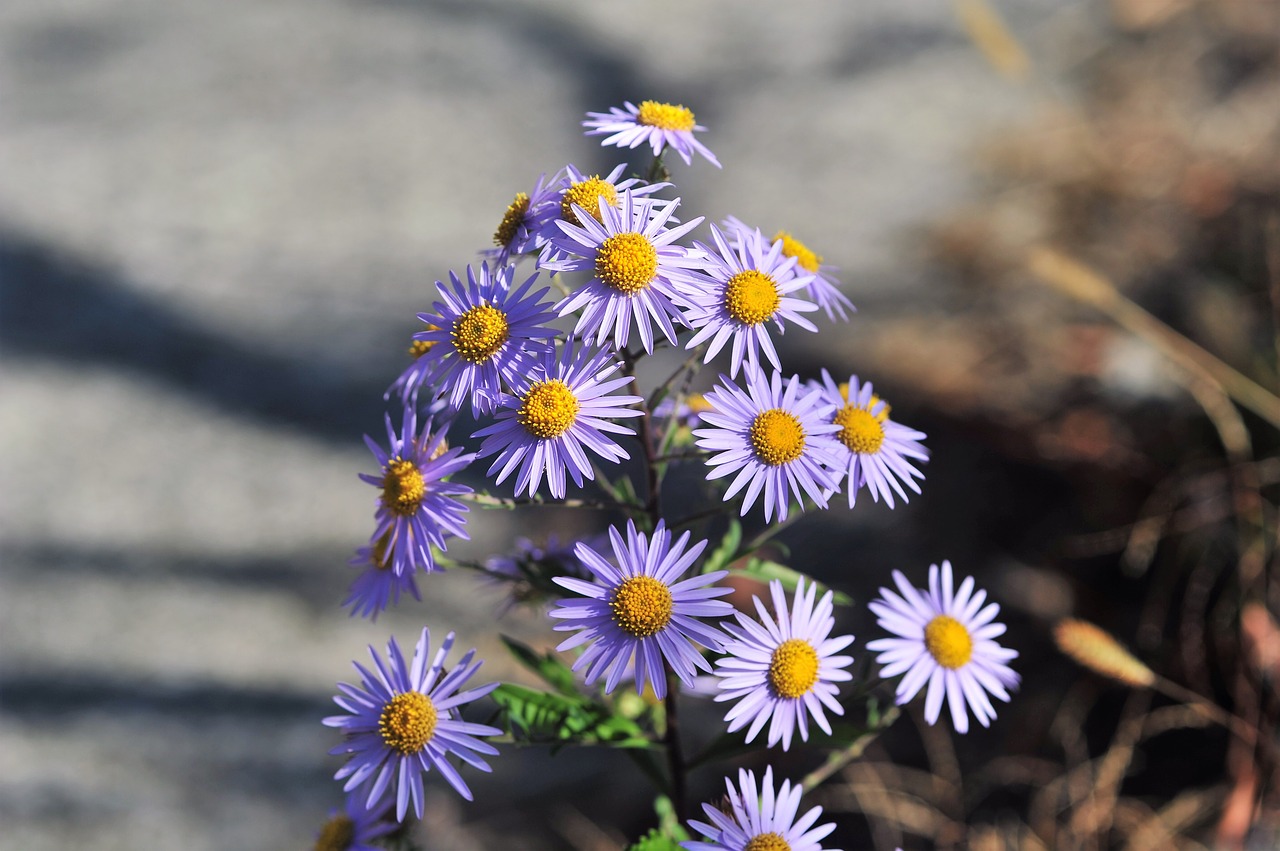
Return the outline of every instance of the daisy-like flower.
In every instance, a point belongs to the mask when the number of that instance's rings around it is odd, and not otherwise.
[[[659,699],[665,698],[667,664],[685,685],[692,685],[697,669],[711,670],[694,643],[720,651],[724,635],[698,619],[725,617],[734,611],[729,603],[713,599],[730,593],[731,589],[712,585],[728,572],[718,571],[679,580],[707,546],[705,539],[686,549],[691,534],[687,531],[674,543],[662,520],[648,539],[629,520],[625,538],[612,526],[609,532],[616,567],[589,546],[579,543],[575,554],[593,575],[594,583],[570,577],[555,577],[555,583],[586,598],[565,600],[550,615],[569,622],[554,627],[559,631],[579,631],[556,648],[561,651],[591,643],[573,665],[574,671],[585,669],[586,682],[593,683],[607,672],[605,693],[612,692],[627,673],[633,656],[636,691],[641,694],[648,681]]]
[[[374,809],[393,786],[397,820],[403,821],[411,800],[417,817],[423,814],[423,774],[435,768],[464,799],[473,799],[469,788],[448,757],[453,756],[483,772],[492,770],[480,755],[496,755],[498,750],[475,737],[501,735],[501,729],[460,720],[459,708],[492,692],[499,683],[461,690],[481,665],[471,649],[446,672],[443,662],[454,644],[454,633],[449,632],[434,658],[430,658],[430,634],[424,627],[409,665],[394,638],[389,641],[385,663],[371,646],[375,671],[355,663],[363,681],[360,686],[338,684],[342,694],[333,701],[349,714],[324,718],[324,725],[341,729],[346,739],[329,753],[350,756],[348,761],[335,775],[336,780],[346,780],[344,790],[367,789],[366,806]]]
[[[500,484],[518,467],[515,493],[525,491],[533,497],[545,473],[552,497],[563,498],[566,491],[566,470],[580,488],[584,479],[594,479],[594,472],[583,447],[613,463],[630,456],[604,433],[635,434],[632,430],[606,420],[643,415],[641,411],[627,407],[643,400],[637,396],[608,395],[634,380],[629,376],[605,380],[621,366],[607,349],[591,353],[586,347],[578,348],[567,342],[560,356],[549,350],[528,375],[515,376],[513,394],[501,394],[495,423],[476,432],[473,437],[484,438],[477,457],[499,454],[486,474],[497,474],[496,482]]]
[[[379,614],[393,604],[398,604],[401,592],[407,592],[417,600],[421,600],[414,573],[409,571],[398,575],[392,568],[388,550],[391,535],[385,534],[368,546],[359,548],[355,557],[348,564],[361,569],[361,573],[353,580],[346,599],[342,602],[342,607],[350,607],[352,617],[357,615],[375,620]]]
[[[734,378],[744,362],[758,367],[758,353],[761,349],[775,368],[780,369],[781,365],[768,331],[768,323],[772,322],[783,333],[783,320],[815,332],[817,327],[799,314],[818,310],[816,304],[788,295],[807,286],[814,277],[810,274],[796,275],[796,258],[783,257],[781,243],[767,244],[759,231],[739,231],[736,248],[731,247],[722,231],[711,225],[714,247],[695,242],[695,247],[706,254],[701,283],[687,288],[684,294],[690,306],[686,314],[687,323],[697,331],[686,345],[689,350],[710,341],[704,362],[709,362],[731,337],[733,341],[730,375]]]
[[[392,571],[402,578],[419,568],[428,573],[438,570],[431,548],[446,549],[446,537],[453,536],[468,539],[464,524],[467,507],[453,497],[473,492],[470,487],[446,481],[447,477],[463,469],[476,456],[472,453],[463,454],[461,448],[445,448],[445,428],[432,433],[430,419],[419,434],[416,413],[412,406],[405,406],[401,432],[397,435],[389,414],[385,419],[389,445],[386,451],[366,434],[365,441],[382,469],[378,475],[359,474],[361,479],[381,490],[371,543],[375,549],[385,536],[384,548]]]
[[[784,384],[780,373],[775,371],[771,379],[755,367],[746,369],[747,387],[745,392],[722,375],[720,384],[705,397],[711,409],[700,416],[707,427],[694,430],[697,447],[715,453],[706,463],[712,468],[706,479],[713,480],[737,473],[724,496],[727,501],[746,488],[741,512],[744,516],[763,491],[766,521],[786,519],[792,494],[803,510],[803,496],[807,494],[820,507],[827,508],[827,496],[836,488],[827,469],[833,465],[838,446],[832,436],[840,427],[831,422],[832,405],[824,399],[820,390],[806,388],[795,375]]]
[[[650,204],[638,203],[630,190],[624,190],[619,207],[612,207],[599,198],[598,221],[577,207],[578,226],[563,221],[558,224],[563,233],[552,241],[561,259],[544,263],[542,267],[555,271],[589,271],[593,276],[580,290],[562,300],[555,308],[560,316],[583,310],[573,333],[587,339],[593,336],[598,347],[612,334],[615,348],[621,350],[628,344],[633,317],[646,352],[652,353],[654,337],[650,318],[674,346],[676,333],[671,318],[684,325],[683,317],[672,301],[683,301],[675,281],[690,279],[686,269],[702,266],[702,260],[689,257],[686,249],[674,243],[702,222],[702,217],[669,229],[667,224],[678,205],[678,199],[659,210]]]
[[[497,266],[507,265],[522,254],[540,249],[544,240],[539,236],[547,222],[559,215],[560,173],[548,180],[544,172],[537,180],[531,192],[517,194],[506,210],[493,236],[496,248],[486,250],[481,253]]]
[[[564,222],[573,225],[581,225],[575,207],[580,207],[593,218],[598,218],[601,204],[615,209],[620,206],[623,191],[630,190],[633,197],[643,204],[665,205],[669,202],[647,197],[671,184],[665,183],[647,183],[638,178],[622,178],[627,164],[619,164],[606,176],[586,175],[571,164],[566,166],[557,189],[558,206],[543,224],[537,235],[545,243],[549,243],[562,235],[559,223]],[[558,252],[553,245],[544,243],[539,260],[540,266],[558,259]]]
[[[551,305],[539,302],[548,289],[529,292],[537,277],[536,272],[517,288],[511,288],[514,267],[506,266],[492,271],[483,263],[478,274],[469,266],[466,285],[451,271],[449,286],[437,281],[437,289],[444,302],[435,302],[434,313],[418,315],[430,327],[414,336],[432,347],[419,359],[431,373],[430,380],[446,392],[449,406],[457,411],[469,399],[473,416],[489,412],[505,381],[509,383],[550,347],[545,341],[559,333],[547,324],[552,320]]]
[[[854,641],[851,635],[829,638],[834,624],[831,590],[815,605],[816,585],[798,582],[790,612],[781,581],[774,580],[769,584],[777,620],[769,615],[759,597],[753,597],[760,623],[739,612],[734,614],[739,624],[724,624],[725,631],[734,639],[724,645],[727,655],[716,662],[721,692],[716,701],[739,701],[725,717],[732,733],[751,723],[745,740],[750,743],[769,722],[768,747],[781,741],[784,750],[789,749],[794,729],[798,728],[802,739],[807,741],[809,715],[828,735],[832,734],[823,707],[840,716],[844,712],[836,697],[839,688],[834,684],[853,678],[847,669],[853,658],[836,654]]]
[[[814,826],[822,812],[822,807],[814,807],[797,819],[802,789],[800,785],[785,780],[775,792],[771,766],[765,770],[762,789],[758,789],[754,772],[740,768],[737,788],[730,778],[726,778],[727,797],[730,811],[726,812],[711,804],[702,804],[710,824],[691,820],[689,824],[703,835],[704,841],[691,840],[679,843],[688,851],[823,851],[820,841],[836,829],[832,822]]]
[[[940,572],[938,565],[930,566],[928,590],[914,588],[899,570],[892,573],[900,595],[881,587],[881,598],[868,604],[881,627],[899,637],[878,639],[867,644],[868,649],[879,653],[876,662],[882,666],[881,676],[887,678],[905,673],[896,690],[896,701],[900,706],[910,701],[926,684],[925,719],[930,724],[936,723],[945,696],[956,732],[968,732],[966,704],[984,728],[996,717],[988,693],[1007,703],[1010,699],[1008,691],[1018,685],[1020,677],[1005,664],[1018,656],[1017,652],[1002,647],[993,640],[1005,632],[1005,625],[993,621],[1000,608],[994,603],[984,606],[986,591],[974,591],[974,580],[968,576],[954,592],[951,562],[943,561]]]
[[[608,113],[588,112],[588,120],[581,123],[588,129],[585,135],[608,135],[601,142],[602,146],[614,145],[620,148],[635,148],[649,143],[656,158],[668,147],[673,148],[687,164],[691,164],[693,152],[700,154],[717,167],[722,167],[714,155],[694,137],[694,131],[704,131],[706,127],[696,124],[693,112],[684,106],[647,100],[638,105],[624,101],[624,108],[612,107]]]
[[[835,406],[832,422],[840,427],[836,437],[840,445],[833,471],[836,475],[836,485],[847,478],[849,506],[854,507],[858,490],[865,486],[876,502],[883,498],[890,509],[894,507],[894,490],[905,504],[908,500],[904,484],[918,495],[921,491],[916,479],[923,480],[924,476],[907,458],[928,461],[928,452],[920,442],[926,435],[889,419],[890,407],[874,394],[871,382],[860,383],[854,374],[846,383],[837,385],[825,368],[822,373],[822,390],[826,401]]]
[[[361,796],[347,796],[343,811],[332,813],[318,834],[314,851],[380,851],[380,847],[374,844],[375,840],[393,831],[398,825],[385,819],[390,801],[372,809],[365,806]]]
[[[848,314],[857,310],[852,303],[838,288],[838,282],[834,275],[838,268],[822,263],[823,258],[787,231],[778,231],[772,238],[772,242],[782,242],[782,255],[796,259],[798,269],[814,276],[804,292],[827,313],[830,319],[848,320]],[[724,222],[725,232],[731,234],[755,230],[732,216],[728,216]]]

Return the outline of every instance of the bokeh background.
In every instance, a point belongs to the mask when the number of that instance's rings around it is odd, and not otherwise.
[[[504,591],[452,572],[423,583],[425,596],[370,624],[341,612],[351,552],[369,536],[373,493],[355,477],[371,465],[359,436],[381,429],[383,398],[437,279],[475,259],[515,192],[569,162],[603,172],[621,159],[579,134],[583,113],[649,97],[692,106],[725,169],[672,164],[688,215],[728,216],[795,233],[837,267],[859,314],[849,323],[786,336],[785,365],[804,374],[859,372],[893,400],[896,418],[930,433],[925,495],[894,511],[869,502],[797,523],[788,535],[798,565],[866,599],[898,567],[920,580],[928,563],[949,557],[1003,603],[1026,683],[994,728],[954,741],[905,720],[822,794],[849,847],[1271,847],[1278,833],[1269,794],[1274,762],[1196,717],[1150,714],[1176,702],[1111,686],[1056,655],[1049,628],[1070,613],[1102,622],[1163,674],[1272,731],[1278,638],[1273,575],[1276,363],[1280,268],[1280,10],[1269,0],[941,0],[622,2],[463,0],[8,0],[0,5],[0,648],[0,849],[304,849],[339,796],[323,715],[365,645],[411,639],[424,622],[480,648],[492,677],[520,676],[502,656],[496,631],[549,643],[537,611],[503,610]],[[647,825],[648,803],[629,763],[615,754],[506,752],[468,805],[436,786],[418,842],[427,849],[614,848]],[[466,558],[501,551],[521,532],[586,532],[582,518],[490,512],[474,515]],[[1085,305],[1027,268],[1031,252],[1045,245],[1100,271],[1112,313]],[[1113,321],[1136,302],[1176,329],[1172,337]],[[1264,395],[1251,394],[1204,366],[1206,356],[1248,375]],[[860,606],[843,617],[863,643],[876,629]],[[704,771],[694,785],[708,795],[720,779]]]

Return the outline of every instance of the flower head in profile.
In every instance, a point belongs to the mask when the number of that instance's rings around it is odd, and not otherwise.
[[[373,620],[391,605],[398,604],[401,593],[408,593],[417,600],[421,600],[414,573],[410,570],[398,575],[392,568],[388,547],[391,535],[385,534],[369,545],[358,548],[356,556],[348,563],[362,571],[353,581],[342,605],[349,608],[352,616],[368,617]]]
[[[419,434],[416,413],[412,406],[405,406],[401,432],[395,432],[390,416],[385,417],[389,447],[385,450],[366,434],[365,441],[381,467],[377,475],[361,474],[359,478],[381,490],[370,547],[376,548],[385,537],[384,551],[391,570],[402,577],[419,569],[429,573],[437,570],[431,547],[445,550],[448,536],[468,538],[464,525],[468,508],[455,498],[473,491],[467,486],[447,481],[447,477],[465,468],[475,456],[458,448],[446,448],[444,427],[432,433],[430,418]]]
[[[768,747],[781,741],[784,750],[789,749],[793,733],[798,728],[801,738],[807,741],[809,716],[828,734],[832,733],[823,708],[842,716],[836,683],[850,680],[853,676],[846,670],[853,658],[836,654],[854,641],[852,635],[829,637],[834,626],[832,592],[828,591],[815,606],[816,585],[798,581],[790,611],[781,581],[772,580],[770,588],[776,619],[769,614],[759,597],[753,598],[760,622],[740,612],[735,614],[738,624],[725,624],[723,628],[733,639],[725,644],[726,655],[715,663],[721,692],[716,701],[738,701],[726,716],[730,733],[750,724],[746,739],[749,744],[768,722]]]
[[[638,694],[650,683],[659,699],[665,697],[667,665],[685,685],[691,685],[698,669],[710,671],[696,644],[720,651],[723,634],[700,619],[725,617],[734,611],[729,603],[715,599],[732,591],[713,584],[728,573],[722,570],[680,580],[705,548],[706,540],[687,548],[691,533],[685,532],[675,542],[661,520],[650,537],[638,532],[629,520],[625,538],[612,526],[609,531],[615,565],[590,547],[580,543],[575,551],[595,581],[558,576],[554,582],[586,599],[565,599],[550,615],[567,621],[554,629],[578,632],[558,646],[559,651],[590,644],[574,664],[574,670],[584,670],[588,684],[606,676],[605,692],[612,692],[632,667]]]
[[[803,789],[787,780],[775,791],[771,767],[765,769],[762,788],[758,788],[754,772],[740,768],[738,786],[726,777],[728,812],[710,804],[703,803],[703,810],[710,823],[691,820],[689,824],[703,835],[703,840],[684,841],[679,844],[687,851],[823,851],[820,841],[836,829],[832,822],[814,826],[822,813],[822,807],[814,807],[797,819]]]
[[[907,704],[926,684],[925,719],[930,724],[936,723],[945,697],[956,732],[965,733],[968,729],[967,707],[984,728],[996,717],[988,694],[1008,703],[1008,690],[1017,686],[1020,677],[1005,664],[1018,656],[1017,652],[1002,647],[993,640],[1005,632],[1005,625],[993,621],[1000,608],[995,602],[984,606],[986,591],[974,590],[974,580],[968,576],[954,592],[951,562],[943,561],[940,571],[937,565],[930,566],[928,590],[914,588],[898,570],[892,574],[900,594],[881,587],[881,598],[868,604],[880,626],[897,636],[868,642],[868,649],[877,652],[882,678],[904,675],[895,692],[898,705]]]
[[[403,821],[411,803],[419,819],[423,813],[423,774],[434,769],[465,799],[472,800],[471,792],[449,757],[454,757],[475,768],[490,772],[490,767],[480,755],[495,755],[497,749],[475,737],[501,735],[501,729],[461,721],[459,708],[492,692],[499,683],[463,689],[481,665],[472,649],[446,671],[444,662],[454,643],[454,633],[449,633],[433,659],[430,655],[430,634],[424,627],[411,662],[407,662],[394,638],[389,641],[385,661],[370,647],[375,670],[355,664],[363,682],[358,686],[339,684],[342,694],[333,699],[347,714],[324,718],[325,725],[340,729],[346,738],[330,753],[350,757],[335,775],[348,793],[359,788],[368,808],[376,808],[389,790],[393,790],[397,820]]]
[[[654,156],[660,156],[667,147],[674,148],[686,164],[691,164],[693,153],[697,152],[717,167],[721,165],[711,152],[694,137],[695,131],[704,131],[706,127],[696,124],[693,112],[682,105],[646,100],[638,106],[630,102],[624,102],[624,108],[612,107],[608,113],[588,112],[588,119],[581,124],[588,129],[586,135],[606,135],[601,144],[633,149],[645,144],[650,145]]]
[[[831,422],[831,406],[817,390],[806,388],[795,375],[784,384],[780,373],[774,372],[771,378],[758,369],[748,367],[746,391],[725,378],[705,397],[711,409],[700,416],[705,427],[693,430],[698,447],[714,453],[707,463],[712,469],[707,478],[712,480],[736,474],[725,495],[726,501],[745,489],[741,512],[744,516],[763,492],[765,520],[786,520],[793,495],[802,508],[805,494],[825,509],[828,495],[835,487],[828,472],[838,447],[832,436],[840,428]]]
[[[592,353],[585,347],[578,348],[568,342],[558,358],[552,350],[528,374],[515,377],[511,394],[501,394],[495,423],[476,432],[474,436],[483,439],[478,456],[498,455],[488,471],[500,483],[518,469],[515,491],[535,495],[545,473],[551,495],[562,499],[566,492],[566,472],[580,488],[584,479],[594,479],[594,471],[584,449],[615,463],[630,456],[604,433],[632,434],[632,430],[607,420],[643,415],[629,406],[644,400],[637,396],[609,395],[632,381],[632,377],[607,378],[621,366],[606,349]]]
[[[643,206],[652,205],[666,206],[669,202],[648,197],[670,184],[664,183],[648,183],[638,178],[623,178],[627,165],[621,163],[605,176],[585,174],[570,164],[565,169],[557,187],[557,204],[537,234],[544,244],[539,259],[540,266],[559,258],[559,252],[551,242],[562,235],[560,224],[581,225],[575,207],[580,207],[591,217],[599,221],[601,205],[617,209],[621,204],[623,191],[630,190],[634,199]]]
[[[343,811],[332,812],[317,836],[313,851],[381,851],[380,846],[373,843],[378,839],[395,830],[398,825],[386,819],[391,802],[386,802],[372,809],[365,806],[363,795],[347,796]]]
[[[545,173],[540,175],[530,193],[518,192],[507,208],[493,236],[495,247],[481,253],[498,267],[506,265],[523,254],[539,250],[543,242],[541,235],[547,222],[558,216],[561,174],[557,174],[548,180]]]
[[[743,363],[759,367],[759,351],[763,352],[775,369],[781,369],[781,365],[769,333],[769,325],[773,324],[781,334],[786,322],[815,332],[816,326],[799,314],[818,310],[817,305],[791,295],[809,284],[813,275],[796,273],[797,260],[783,256],[781,243],[767,244],[759,231],[739,231],[736,247],[730,245],[722,231],[712,224],[713,247],[697,242],[694,246],[706,256],[699,282],[686,288],[685,295],[689,305],[685,315],[687,323],[697,331],[685,346],[689,350],[709,341],[704,362],[708,362],[732,339],[730,376],[735,378]]]
[[[682,301],[676,282],[689,279],[687,269],[701,265],[701,260],[688,258],[688,251],[675,242],[703,221],[701,217],[672,228],[666,227],[679,202],[674,201],[662,208],[638,202],[630,190],[623,190],[620,206],[612,207],[600,199],[596,219],[578,207],[578,226],[562,221],[559,226],[564,233],[552,241],[560,259],[543,263],[543,268],[555,271],[585,271],[593,275],[582,288],[563,299],[555,308],[561,317],[582,309],[574,333],[602,345],[612,335],[615,348],[622,350],[628,343],[633,322],[639,332],[645,351],[652,354],[654,341],[652,325],[656,323],[666,338],[674,345],[676,333],[671,319],[683,325],[683,317],[673,302]]]
[[[908,460],[928,461],[928,452],[921,443],[925,434],[890,420],[890,407],[874,393],[871,382],[860,383],[854,374],[846,383],[837,385],[827,371],[823,370],[821,384],[825,400],[835,406],[832,422],[841,428],[836,435],[840,448],[834,470],[837,484],[846,480],[850,508],[855,505],[857,494],[865,485],[875,502],[883,498],[890,509],[894,507],[894,491],[905,503],[909,500],[903,485],[918,494],[922,491],[915,479],[923,480],[924,474]]]
[[[511,287],[514,268],[508,265],[492,271],[483,263],[478,274],[469,265],[466,285],[451,271],[449,285],[437,281],[437,290],[443,300],[435,303],[433,312],[418,315],[429,327],[414,338],[431,346],[420,359],[452,409],[457,410],[469,402],[473,415],[488,413],[505,382],[509,383],[551,346],[545,341],[556,336],[557,331],[548,324],[554,318],[550,306],[539,301],[549,290],[530,291],[537,277],[536,272],[517,288]]]

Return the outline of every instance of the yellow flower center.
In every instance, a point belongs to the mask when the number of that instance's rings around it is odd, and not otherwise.
[[[421,357],[429,351],[435,346],[437,341],[421,340],[415,339],[412,340],[408,350],[410,356],[416,359]],[[423,330],[431,331],[440,330],[438,326],[427,322]]]
[[[799,698],[808,692],[818,680],[819,657],[816,651],[810,643],[801,639],[790,639],[779,645],[772,654],[768,672],[768,681],[776,693],[785,698]]]
[[[926,625],[924,638],[926,648],[940,666],[950,669],[962,668],[972,658],[973,640],[966,628],[958,620],[946,615],[937,615]]]
[[[329,819],[322,828],[315,844],[314,851],[348,851],[355,838],[355,825],[351,818],[343,814],[339,814]]]
[[[517,420],[530,433],[539,438],[545,439],[557,437],[569,429],[575,421],[579,408],[579,402],[567,385],[559,380],[549,380],[535,383],[526,394],[516,416]]]
[[[657,127],[664,130],[681,131],[691,131],[696,124],[693,112],[684,106],[647,100],[641,103],[638,110],[637,122],[643,125]]]
[[[430,698],[418,692],[406,692],[394,696],[383,708],[379,722],[379,732],[387,747],[403,756],[419,752],[433,737],[438,718],[436,709]]]
[[[561,215],[564,220],[573,224],[581,224],[573,210],[573,204],[583,207],[594,218],[599,221],[601,217],[599,210],[599,199],[603,197],[609,207],[618,207],[618,194],[615,186],[596,175],[585,180],[573,184],[564,192],[561,202]]]
[[[411,516],[417,512],[426,491],[425,481],[417,465],[412,462],[397,457],[387,464],[383,481],[383,505],[394,514],[405,517]]]
[[[603,241],[597,250],[595,269],[597,276],[606,284],[626,295],[632,295],[645,289],[656,275],[658,267],[658,256],[655,246],[642,234],[634,232],[624,232],[609,237]]]
[[[499,247],[505,247],[511,243],[517,234],[520,225],[528,213],[530,202],[530,198],[528,194],[522,192],[517,194],[506,210],[493,238],[494,243]]]
[[[883,411],[878,415],[873,415],[869,410],[853,405],[847,405],[837,411],[833,419],[834,424],[841,426],[841,431],[837,433],[838,440],[852,452],[862,454],[874,454],[880,449],[885,436],[882,422],[886,418]]]
[[[704,394],[696,393],[692,393],[687,398],[686,403],[691,411],[697,413],[702,413],[714,410]]]
[[[799,419],[789,412],[775,407],[760,413],[754,418],[748,433],[751,444],[758,458],[765,463],[774,466],[794,461],[801,456],[805,447],[805,433]]]
[[[668,586],[650,576],[638,576],[627,579],[617,588],[609,605],[615,622],[620,629],[636,638],[650,637],[662,630],[669,622],[673,609],[673,598]]]
[[[744,851],[791,851],[791,846],[782,836],[774,832],[768,832],[754,836],[744,847]]]
[[[756,325],[772,317],[780,304],[780,297],[774,280],[768,275],[753,269],[740,272],[732,276],[727,283],[724,296],[725,309],[731,317],[745,325]]]
[[[807,272],[816,273],[819,269],[823,258],[811,250],[803,243],[785,231],[779,231],[773,238],[774,243],[780,239],[783,243],[782,252],[784,256],[797,258],[797,264]]]
[[[474,364],[482,363],[492,358],[508,339],[509,333],[509,324],[505,315],[501,310],[489,305],[480,305],[471,308],[463,313],[454,321],[451,336],[455,349],[462,358]]]

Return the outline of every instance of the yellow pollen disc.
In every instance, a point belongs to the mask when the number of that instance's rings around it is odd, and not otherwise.
[[[564,220],[573,224],[581,224],[571,206],[576,204],[586,209],[593,218],[600,220],[599,199],[603,197],[609,207],[618,207],[618,196],[616,187],[598,176],[594,176],[583,181],[573,184],[564,192],[561,202],[561,213]]]
[[[517,234],[519,226],[526,216],[529,210],[530,198],[528,194],[522,192],[517,194],[506,210],[502,219],[493,237],[494,243],[501,248],[510,244]]]
[[[774,243],[780,239],[783,243],[782,252],[784,256],[797,258],[797,264],[806,271],[812,273],[818,272],[823,258],[811,250],[803,243],[785,231],[779,231],[773,238]]]
[[[382,500],[385,507],[397,516],[410,516],[416,513],[425,495],[425,482],[420,470],[415,463],[397,457],[387,464],[383,481],[383,493]]]
[[[489,305],[480,305],[468,309],[454,321],[450,337],[460,357],[476,365],[491,359],[508,339],[509,325],[506,316],[501,310]]]
[[[692,131],[695,125],[695,118],[693,112],[684,106],[648,100],[641,102],[638,110],[637,123],[673,131]]]
[[[530,433],[539,438],[545,439],[557,437],[569,429],[575,421],[579,408],[579,402],[570,389],[561,380],[550,380],[535,383],[525,396],[516,416],[517,420]]]
[[[669,588],[661,582],[649,576],[638,576],[627,579],[617,588],[609,605],[616,625],[626,633],[637,638],[647,638],[661,631],[669,622],[673,609],[673,599]]]
[[[801,639],[790,639],[779,645],[773,652],[768,670],[768,681],[775,692],[785,698],[799,698],[808,692],[818,680],[819,658],[817,652],[809,642]]]
[[[314,847],[314,851],[347,851],[355,840],[355,825],[350,817],[341,814],[335,816],[328,820],[321,830]]]
[[[791,846],[782,836],[774,832],[768,832],[754,836],[744,847],[744,851],[791,851]]]
[[[852,452],[862,454],[875,454],[880,448],[885,437],[881,419],[863,408],[852,405],[847,405],[837,411],[833,419],[834,424],[841,426],[841,431],[837,433],[838,440]]]
[[[623,232],[605,239],[597,250],[595,269],[597,276],[605,283],[623,294],[632,295],[645,289],[656,275],[658,267],[658,256],[655,246],[642,234],[634,232]]]
[[[421,340],[413,339],[408,350],[411,357],[416,359],[427,353],[435,346],[437,341]],[[433,324],[427,323],[423,330],[433,331],[440,330],[439,327]]]
[[[724,307],[731,317],[745,325],[757,325],[772,317],[780,305],[780,297],[774,280],[769,276],[757,270],[745,270],[732,276],[727,283],[724,296]]]
[[[799,420],[790,412],[777,408],[763,411],[754,418],[748,433],[751,444],[758,458],[766,464],[776,466],[794,461],[801,456],[805,447],[805,432]]]
[[[958,620],[946,615],[937,615],[926,625],[924,638],[926,648],[941,667],[955,669],[963,667],[972,658],[973,640],[966,628]]]
[[[433,736],[438,718],[437,712],[430,698],[418,692],[406,692],[394,696],[383,708],[379,722],[379,732],[385,744],[392,750],[402,755],[409,755],[419,752]]]

